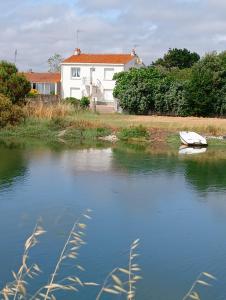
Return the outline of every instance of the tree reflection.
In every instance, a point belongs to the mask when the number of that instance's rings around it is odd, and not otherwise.
[[[9,186],[24,176],[26,172],[26,160],[24,156],[24,149],[20,146],[11,143],[6,145],[5,143],[0,143],[0,189]]]
[[[226,189],[226,151],[216,148],[208,149],[206,153],[194,155],[180,156],[177,149],[172,150],[160,149],[156,149],[148,147],[140,147],[124,145],[114,147],[113,152],[114,166],[129,173],[153,173],[166,172],[170,174],[183,174],[187,182],[191,183],[193,187],[199,191],[206,191],[209,189],[215,190],[216,188],[218,191]]]

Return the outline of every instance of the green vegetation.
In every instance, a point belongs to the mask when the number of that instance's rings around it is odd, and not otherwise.
[[[185,49],[179,49],[175,48],[173,49],[169,49],[169,51],[165,54],[163,58],[160,58],[156,60],[153,64],[157,66],[162,66],[168,68],[168,69],[175,68],[183,69],[192,67],[195,63],[199,61],[200,57],[196,52],[191,53],[190,51],[184,48]]]
[[[138,126],[133,126],[126,128],[121,129],[117,135],[119,139],[124,140],[129,140],[133,139],[146,140],[149,138],[149,134],[148,129],[141,125]]]
[[[8,125],[15,125],[19,123],[25,119],[25,115],[21,107],[17,106],[18,105],[13,105],[9,98],[5,96],[2,94],[0,94],[0,128],[4,127]]]
[[[73,105],[75,109],[79,109],[80,102],[79,104],[80,100],[73,97],[67,97],[64,99],[64,103],[66,104],[70,104]]]
[[[159,59],[152,65],[146,68],[134,69],[124,72],[115,75],[116,85],[114,91],[114,96],[119,99],[120,105],[124,111],[130,114],[149,114],[181,116],[226,116],[226,53],[224,52],[219,54],[215,53],[207,54],[201,59],[196,53],[192,53],[185,49],[172,49],[165,55],[163,59]]]
[[[90,103],[90,101],[88,97],[83,96],[80,101],[80,107],[83,109],[87,109],[89,107]]]
[[[19,74],[17,69],[15,65],[5,61],[0,61],[0,93],[6,96],[11,100],[13,104],[20,104],[25,102],[25,98],[28,93],[29,93],[31,88],[30,83],[22,74]]]
[[[90,99],[87,97],[83,96],[80,100],[73,97],[68,97],[64,99],[64,103],[66,104],[70,104],[73,105],[76,110],[83,109],[88,109],[90,104]]]

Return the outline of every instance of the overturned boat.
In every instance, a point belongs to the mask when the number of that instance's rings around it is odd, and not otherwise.
[[[206,147],[207,146],[207,142],[206,138],[194,132],[186,131],[182,131],[179,133],[182,144],[189,146],[202,146]]]

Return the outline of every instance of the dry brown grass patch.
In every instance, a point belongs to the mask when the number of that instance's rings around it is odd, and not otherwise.
[[[30,103],[25,106],[25,113],[26,113],[28,117],[33,117],[41,119],[52,119],[56,117],[65,117],[73,113],[74,109],[73,108],[70,104],[59,103],[55,104],[51,104],[37,103],[33,104]]]

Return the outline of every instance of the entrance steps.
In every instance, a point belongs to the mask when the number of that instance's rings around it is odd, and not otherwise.
[[[110,113],[115,113],[115,107],[112,105],[107,105],[97,104],[96,107],[96,111],[100,113],[107,113],[105,114]]]

